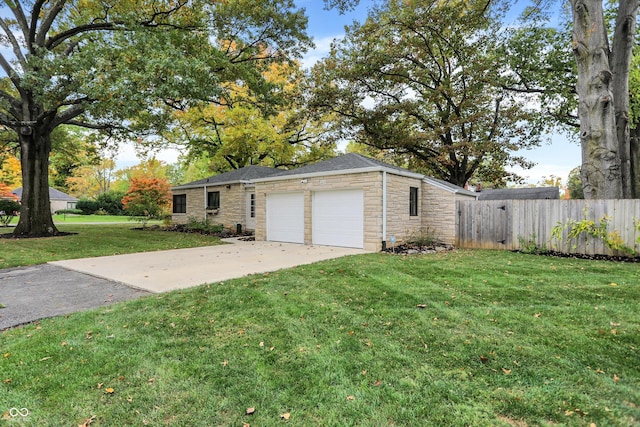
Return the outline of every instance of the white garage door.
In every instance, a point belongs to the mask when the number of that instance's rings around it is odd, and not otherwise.
[[[303,193],[282,193],[280,194],[268,194],[266,200],[267,240],[272,241],[299,243],[304,243],[304,202]]]
[[[362,190],[342,190],[338,191],[331,191],[315,192],[313,196],[312,222],[313,244],[347,247],[363,248],[364,232],[364,196]]]

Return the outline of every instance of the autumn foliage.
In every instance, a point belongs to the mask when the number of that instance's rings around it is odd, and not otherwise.
[[[132,178],[130,184],[130,188],[122,200],[123,206],[126,212],[131,216],[149,219],[155,218],[159,218],[171,204],[171,194],[170,185],[167,180],[159,178],[153,178],[141,177],[139,178]]]
[[[18,200],[18,198],[12,191],[8,185],[2,182],[0,182],[0,199],[5,199]]]

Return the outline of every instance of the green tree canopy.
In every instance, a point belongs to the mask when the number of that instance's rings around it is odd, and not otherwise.
[[[487,1],[449,2],[430,0],[411,1],[389,0],[382,6],[373,9],[365,23],[351,25],[344,40],[335,42],[330,56],[313,69],[315,92],[313,103],[316,108],[338,114],[342,120],[338,124],[342,137],[408,158],[408,166],[461,186],[475,175],[499,185],[512,176],[505,170],[508,165],[519,165],[526,168],[532,165],[514,152],[538,144],[541,128],[531,120],[537,111],[528,109],[526,100],[516,92],[505,90],[509,65],[503,55],[500,24]]]
[[[225,82],[241,83],[266,99],[272,89],[263,79],[263,71],[270,63],[284,61],[303,52],[310,42],[305,34],[306,18],[295,6],[293,0],[231,0],[210,2],[202,0],[76,0],[72,1],[18,0],[4,2],[6,13],[0,20],[1,44],[5,49],[0,54],[0,67],[6,76],[0,80],[0,125],[13,131],[20,150],[23,179],[23,208],[15,234],[42,235],[57,234],[51,218],[48,195],[48,171],[52,132],[60,126],[75,125],[100,131],[105,136],[116,139],[129,138],[131,132],[155,136],[172,125],[172,111],[203,100],[214,102],[222,98]]]

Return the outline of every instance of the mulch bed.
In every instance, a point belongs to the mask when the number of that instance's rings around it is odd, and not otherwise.
[[[623,262],[636,263],[640,262],[640,257],[619,256],[605,255],[597,255],[577,254],[567,253],[556,251],[542,251],[534,253],[523,251],[515,250],[511,252],[517,252],[545,256],[563,258],[583,259],[588,260],[599,260],[617,262]]]

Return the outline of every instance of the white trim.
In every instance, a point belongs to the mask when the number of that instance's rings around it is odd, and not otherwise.
[[[383,171],[382,184],[382,240],[386,242],[387,228],[387,178],[386,171]]]
[[[338,175],[363,173],[374,172],[386,172],[397,175],[418,179],[423,179],[424,175],[411,172],[406,172],[384,167],[373,166],[373,167],[360,168],[325,171],[309,173],[291,174],[255,179],[252,181],[256,183],[261,182],[268,182],[295,179],[311,178],[316,177]]]
[[[254,185],[253,182],[255,181],[245,180],[235,180],[231,181],[227,181],[218,183],[216,182],[209,182],[191,185],[187,184],[179,186],[172,187],[172,191],[180,191],[188,189],[192,189],[199,188],[203,186],[208,187],[212,187],[230,185],[240,184],[244,184],[245,186],[250,185]]]
[[[203,190],[204,188],[204,194],[203,201],[204,207],[203,205],[204,216],[204,220],[206,223],[207,219],[207,200],[208,196],[207,191],[207,185],[204,185]]]

